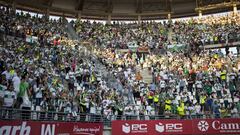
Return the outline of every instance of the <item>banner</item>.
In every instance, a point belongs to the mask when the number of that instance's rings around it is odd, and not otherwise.
[[[70,122],[46,122],[26,121],[14,121],[16,120],[10,121],[2,121],[1,119],[0,124],[0,135],[102,135],[103,133],[103,124],[101,123],[88,123]]]
[[[228,118],[230,119],[211,119],[193,120],[193,127],[191,128],[195,129],[194,133],[197,134],[240,134],[240,119],[232,119]]]
[[[112,124],[112,134],[115,135],[115,134],[120,135],[149,135],[170,134],[240,134],[240,119],[198,119],[196,120],[154,120],[142,121],[138,120],[120,121],[113,121]]]
[[[186,45],[184,44],[177,44],[173,45],[167,45],[168,50],[171,51],[176,51],[174,52],[183,51],[186,47]]]
[[[231,43],[228,43],[218,44],[204,45],[204,48],[207,49],[221,48],[228,47],[226,46],[231,47],[238,47],[236,46],[240,45],[240,42],[235,42]]]
[[[190,127],[192,123],[192,121],[190,120],[153,120],[143,121],[139,121],[135,120],[137,121],[113,121],[112,124],[112,133],[113,135],[118,133],[118,135],[132,135],[136,134],[143,135],[149,135],[170,134],[190,134],[192,133],[192,129]]]
[[[26,35],[26,42],[29,43],[33,43],[38,42],[38,37],[34,36]]]

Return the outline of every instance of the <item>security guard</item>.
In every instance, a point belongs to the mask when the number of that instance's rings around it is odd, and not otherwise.
[[[172,107],[171,109],[171,100],[170,99],[166,99],[165,102],[165,111],[171,111]]]
[[[185,106],[183,102],[181,102],[179,107],[177,109],[179,116],[182,117],[185,115]]]

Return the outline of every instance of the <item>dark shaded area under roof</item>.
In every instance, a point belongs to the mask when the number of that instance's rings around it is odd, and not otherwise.
[[[190,16],[196,16],[197,14],[195,8],[199,5],[205,6],[211,4],[215,4],[223,2],[229,2],[232,0],[203,0],[200,3],[199,0],[0,0],[0,4],[11,5],[14,3],[16,4],[16,8],[21,9],[42,13],[46,13],[48,8],[50,15],[57,15],[61,16],[63,15],[69,17],[75,17],[80,16],[85,19],[107,19],[110,14],[112,20],[137,20],[140,15],[142,20],[151,19],[166,19],[168,13],[171,13],[171,17],[174,18]],[[203,10],[203,14],[207,14],[232,10],[232,7],[227,7],[223,8],[217,8],[212,10],[204,11]]]

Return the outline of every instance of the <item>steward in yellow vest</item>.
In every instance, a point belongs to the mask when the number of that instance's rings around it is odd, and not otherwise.
[[[177,109],[179,116],[183,117],[185,114],[185,106],[183,102],[181,103],[180,104],[180,105]]]
[[[171,109],[171,100],[170,99],[166,99],[165,102],[165,111],[171,111],[172,107]]]
[[[157,93],[153,98],[154,103],[158,103],[159,101],[159,95]]]
[[[225,81],[226,79],[226,73],[227,75],[226,70],[224,70],[220,73],[220,77],[222,81]]]

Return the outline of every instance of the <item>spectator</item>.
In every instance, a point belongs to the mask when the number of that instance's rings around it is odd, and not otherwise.
[[[157,114],[168,117],[174,115],[178,115],[182,118],[193,115],[212,114],[219,119],[219,110],[222,102],[225,108],[230,109],[231,103],[231,99],[239,99],[239,79],[238,66],[239,58],[233,57],[231,53],[225,56],[218,51],[200,51],[199,46],[208,44],[225,43],[238,41],[239,29],[239,14],[235,17],[231,16],[206,18],[202,20],[195,19],[191,19],[187,22],[182,21],[159,23],[155,22],[138,24],[123,24],[117,23],[110,25],[105,25],[101,23],[95,23],[75,21],[75,28],[81,41],[86,42],[93,48],[89,56],[89,51],[84,50],[77,42],[69,39],[66,32],[63,19],[55,20],[48,20],[44,17],[40,18],[22,14],[13,14],[1,8],[0,19],[0,25],[6,36],[3,46],[0,46],[0,70],[1,74],[0,85],[0,96],[3,104],[4,102],[4,92],[10,89],[17,95],[17,102],[13,107],[23,109],[22,113],[23,119],[29,119],[31,115],[29,113],[29,109],[45,111],[39,115],[41,119],[50,118],[55,118],[47,112],[56,110],[56,114],[59,120],[70,120],[69,117],[78,118],[75,114],[80,115],[80,121],[90,120],[94,120],[96,115],[104,115],[105,120],[111,120],[116,116],[117,119],[122,119],[122,115],[127,115],[127,119],[137,119],[132,115],[140,115],[141,120],[146,118],[142,115],[150,115],[149,119],[154,119],[153,115]],[[181,52],[172,52],[167,49],[169,44],[176,44],[185,44],[191,51],[186,49]],[[149,86],[144,80],[142,70],[148,69],[148,73],[154,76],[154,80]],[[127,52],[119,52],[114,49],[118,48],[130,49],[133,47],[137,50],[136,55],[133,51]],[[171,26],[173,34],[172,41],[168,38],[169,32],[168,26]],[[235,113],[239,107],[238,100],[234,100],[236,107],[230,110]],[[85,113],[91,113],[94,117],[89,118]],[[158,48],[161,48],[163,53],[159,54]],[[104,73],[102,70],[100,65],[103,65]],[[185,33],[193,33],[190,35]]]

